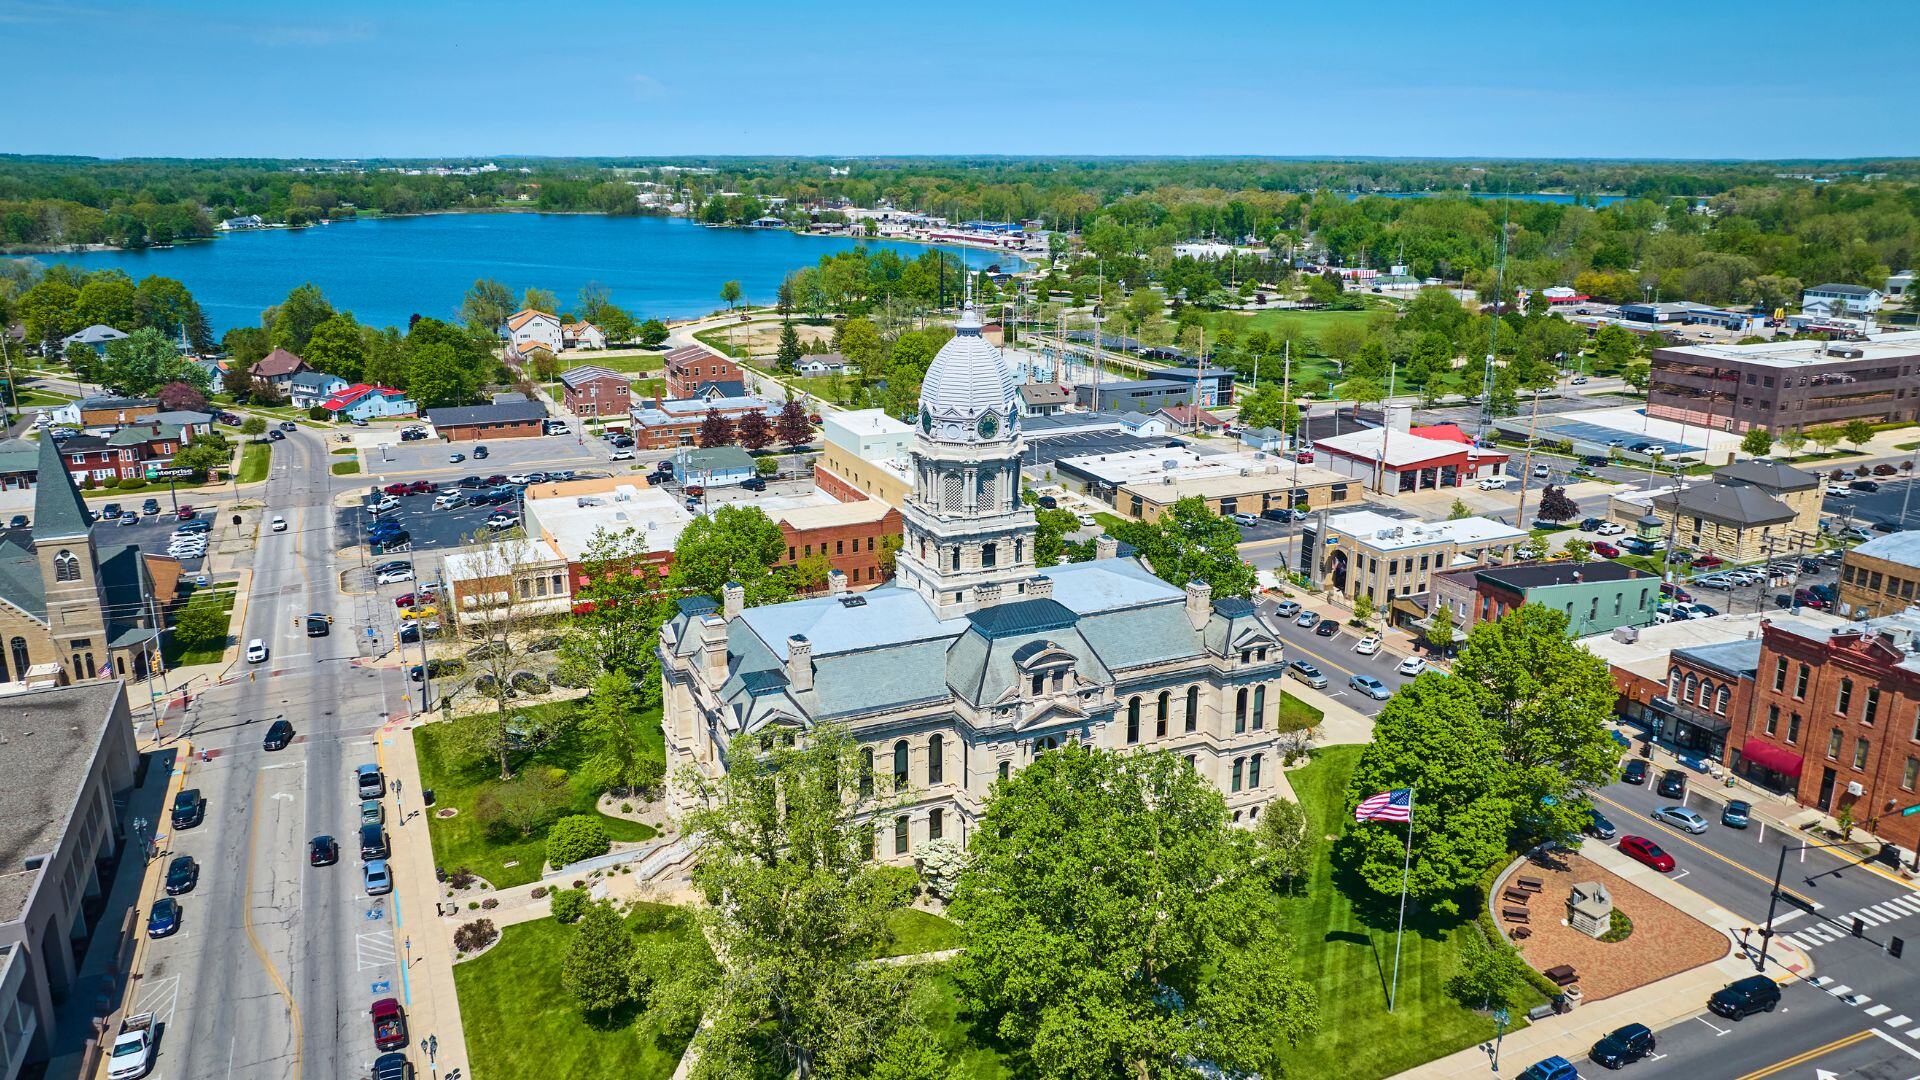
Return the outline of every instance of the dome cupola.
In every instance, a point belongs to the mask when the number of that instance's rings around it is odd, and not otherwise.
[[[1016,383],[997,349],[982,336],[982,323],[969,303],[955,324],[955,336],[940,348],[923,379],[918,420],[923,436],[945,442],[971,442],[992,441],[1010,437],[1017,423],[1015,403]]]

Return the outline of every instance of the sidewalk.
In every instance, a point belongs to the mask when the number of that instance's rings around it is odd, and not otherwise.
[[[1738,944],[1739,930],[1749,924],[1698,893],[1600,843],[1586,843],[1578,851],[1583,857],[1728,936],[1728,954],[1719,960],[1597,1002],[1584,1003],[1566,1014],[1549,1016],[1504,1037],[1499,1046],[1504,1070],[1510,1075],[1543,1058],[1557,1054],[1577,1063],[1600,1037],[1627,1023],[1640,1022],[1655,1030],[1704,1012],[1708,996],[1724,985],[1755,973],[1754,965]],[[1414,1080],[1487,1076],[1490,1064],[1490,1047],[1484,1044],[1461,1050],[1398,1075]],[[1780,982],[1812,976],[1811,958],[1784,940],[1776,940],[1769,958],[1768,973]]]

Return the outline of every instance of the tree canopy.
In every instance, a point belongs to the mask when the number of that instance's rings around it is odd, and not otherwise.
[[[1182,587],[1195,578],[1209,583],[1214,597],[1249,596],[1257,580],[1253,568],[1240,558],[1237,547],[1242,538],[1237,525],[1208,508],[1204,500],[1196,496],[1179,499],[1159,520],[1151,522],[1126,522],[1112,529],[1115,538],[1134,546],[1159,578]]]

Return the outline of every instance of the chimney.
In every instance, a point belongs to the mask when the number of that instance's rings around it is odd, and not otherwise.
[[[814,672],[811,656],[811,643],[805,636],[796,634],[789,637],[787,641],[789,651],[785,667],[785,672],[790,688],[795,691],[806,691],[812,689]]]
[[[725,683],[728,674],[727,645],[727,631],[725,621],[709,613],[702,617],[700,624],[701,642],[701,652],[707,685],[718,688]]]
[[[1117,556],[1118,541],[1110,535],[1102,532],[1095,540],[1095,559],[1111,559]]]
[[[729,622],[738,617],[744,608],[744,587],[738,582],[729,581],[723,587],[723,605],[724,619]]]
[[[836,596],[844,595],[847,591],[847,575],[839,569],[834,569],[829,571],[828,580],[828,589],[830,594]]]
[[[1029,580],[1026,584],[1025,594],[1029,598],[1051,598],[1053,583],[1050,577],[1042,575]]]
[[[1186,610],[1190,623],[1195,630],[1203,629],[1210,617],[1211,597],[1211,586],[1206,582],[1196,579],[1189,582],[1185,587],[1186,603]]]

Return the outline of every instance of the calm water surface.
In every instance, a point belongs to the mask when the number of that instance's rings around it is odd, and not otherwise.
[[[258,325],[260,312],[306,281],[319,285],[336,309],[349,310],[364,324],[405,326],[412,314],[454,319],[466,290],[479,278],[499,279],[517,293],[534,286],[554,291],[563,308],[573,308],[579,287],[591,282],[607,286],[614,301],[644,317],[691,317],[720,308],[719,290],[724,280],[740,280],[748,302],[771,303],[785,273],[856,245],[853,239],[804,236],[784,231],[707,228],[682,218],[501,213],[370,219],[305,228],[250,231],[156,251],[33,256],[43,262],[69,262],[90,270],[119,267],[136,279],[156,273],[182,281],[200,301],[217,334],[237,325]],[[996,264],[1012,271],[1025,265],[1015,257],[983,250],[944,248],[977,269]],[[865,240],[866,247],[895,249],[905,258],[918,257],[928,245]]]

